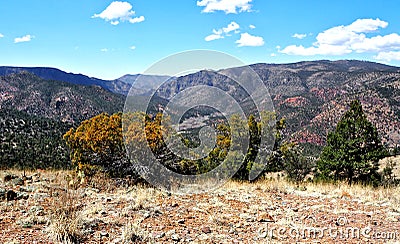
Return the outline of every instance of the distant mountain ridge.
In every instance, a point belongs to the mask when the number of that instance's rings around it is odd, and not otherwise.
[[[344,113],[348,107],[349,102],[354,99],[360,100],[369,119],[376,125],[384,143],[391,147],[400,146],[400,68],[377,63],[354,60],[342,60],[336,61],[320,60],[283,64],[268,64],[262,63],[250,65],[267,87],[278,116],[287,118],[287,134],[295,141],[317,147],[324,145],[327,132],[333,129],[339,119]],[[238,97],[246,97],[241,89],[237,89],[226,79],[226,75],[233,74],[240,76],[243,68],[237,67],[218,71],[204,70],[180,77],[156,76],[126,75],[113,81],[107,81],[82,75],[77,75],[50,68],[28,68],[0,67],[0,106],[16,106],[19,110],[27,112],[31,110],[52,118],[59,117],[66,121],[76,121],[104,111],[110,112],[122,110],[125,97],[131,88],[130,93],[136,95],[150,95],[158,88],[156,95],[162,99],[155,99],[165,104],[178,93],[189,87],[200,85],[214,86],[231,93]],[[102,97],[102,106],[93,105],[94,100],[82,95],[72,95],[64,90],[61,94],[71,102],[68,106],[77,107],[70,111],[64,109],[62,113],[54,108],[50,109],[46,106],[62,106],[60,102],[54,102],[57,96],[48,91],[43,93],[34,83],[39,82],[43,87],[51,86],[50,79],[59,80],[73,84],[86,85],[66,89],[78,90],[84,87],[97,86],[89,88],[83,93],[89,93],[96,97]],[[4,74],[12,74],[11,79],[31,80],[30,85],[23,83],[14,88],[4,88],[4,84],[9,85],[10,77]],[[116,94],[124,94],[116,99],[112,93],[107,93],[103,88]],[[32,85],[36,89],[33,93],[25,90]],[[59,81],[57,86],[68,86]],[[35,73],[38,75],[32,76],[25,72]],[[71,101],[72,97],[80,97],[75,101]],[[76,116],[85,113],[80,118]],[[155,109],[158,106],[151,104]],[[19,75],[15,74],[25,70]],[[196,96],[204,96],[203,93]]]
[[[368,117],[378,129],[379,133],[383,139],[384,143],[391,147],[400,146],[400,68],[371,62],[352,60],[343,60],[335,61],[322,60],[318,61],[306,61],[288,64],[254,64],[250,66],[259,76],[268,89],[278,116],[287,118],[287,134],[295,141],[317,147],[324,145],[327,132],[333,130],[335,125],[346,110],[350,101],[356,99],[360,100]],[[244,69],[239,67],[217,71],[202,71],[182,77],[178,77],[162,85],[156,95],[169,100],[178,93],[189,87],[198,85],[215,86],[225,91],[236,92],[236,96],[244,96],[238,88],[226,81],[223,75],[245,76]]]
[[[57,68],[45,67],[22,67],[0,66],[0,76],[4,76],[6,75],[20,73],[24,71],[34,74],[42,79],[51,80],[56,80],[78,85],[91,86],[99,86],[114,93],[127,95],[131,88],[133,94],[149,94],[151,92],[165,81],[170,78],[169,76],[147,75],[136,74],[132,75],[128,74],[113,80],[105,80],[80,74],[68,73]],[[132,88],[133,83],[135,88]]]
[[[89,86],[93,85],[98,86],[115,93],[123,94],[127,94],[130,88],[130,85],[119,80],[104,80],[96,78],[85,76],[87,75],[68,73],[63,71],[55,68],[41,67],[18,67],[2,66],[0,69],[0,76],[18,73],[25,71],[37,75],[37,76],[47,80],[53,80],[62,81],[74,84],[81,85]]]

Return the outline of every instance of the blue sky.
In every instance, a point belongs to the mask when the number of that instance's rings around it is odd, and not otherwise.
[[[305,60],[336,59],[354,59],[367,60],[400,66],[400,1],[396,0],[373,1],[367,0],[304,1],[300,0],[195,0],[174,1],[156,0],[2,0],[0,10],[0,65],[21,66],[40,66],[55,67],[68,72],[80,73],[104,79],[114,79],[128,73],[133,74],[143,72],[154,63],[167,56],[178,52],[195,49],[205,49],[221,51],[237,57],[246,63],[284,63]]]

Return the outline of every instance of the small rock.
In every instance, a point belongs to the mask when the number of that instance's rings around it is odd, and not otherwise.
[[[122,242],[123,241],[119,238],[116,239],[111,242],[117,244]]]
[[[178,224],[184,224],[185,223],[185,219],[180,219],[179,221],[178,219]]]
[[[171,234],[171,239],[174,241],[179,241],[180,239],[179,235],[175,234],[173,234],[172,236]]]
[[[14,241],[8,241],[4,243],[6,244],[20,244],[20,242],[16,240],[12,240]]]
[[[209,239],[210,237],[206,234],[202,234],[197,237],[200,241],[204,241],[202,242],[200,243],[207,243],[205,241]]]
[[[161,238],[165,237],[165,233],[163,232],[158,232],[160,233],[156,233],[154,237],[157,239],[161,239]]]
[[[272,216],[265,212],[264,212],[260,214],[259,214],[257,218],[257,221],[260,222],[275,222],[275,221]]]
[[[6,192],[8,192],[4,189],[0,188],[0,201],[4,201],[6,198]]]
[[[178,207],[179,206],[178,203],[174,202],[171,204],[171,207]]]
[[[28,194],[24,192],[17,192],[17,196],[16,199],[18,200],[22,199],[27,200],[29,198],[29,194]]]
[[[103,230],[103,231],[100,232],[100,237],[109,237],[109,233],[108,232]]]
[[[397,222],[400,220],[392,216],[390,217],[388,217],[387,220],[391,222]]]
[[[13,190],[9,190],[8,192],[7,190],[6,197],[7,201],[11,201],[16,200],[17,196],[17,192],[16,194]]]
[[[25,187],[20,187],[19,190],[21,192],[33,192],[37,189],[33,186],[27,186]]]
[[[44,199],[48,197],[48,194],[46,193],[35,193],[33,196],[33,197],[35,200]]]
[[[33,206],[29,209],[29,213],[33,214],[37,216],[43,216],[44,214],[43,210],[45,209],[41,206]]]
[[[15,175],[9,174],[7,174],[3,177],[3,181],[6,182],[10,181],[16,178],[19,178]]]
[[[208,227],[202,227],[202,229],[201,229],[203,233],[207,234],[211,233],[211,229]]]
[[[94,233],[95,231],[93,229],[89,228],[85,229],[83,231],[84,234],[90,234],[90,235]]]
[[[173,230],[169,230],[166,234],[166,236],[169,236],[167,237],[174,235],[176,233],[175,230],[171,229]]]
[[[146,219],[151,217],[150,213],[149,212],[145,212],[147,213],[144,213],[143,218]]]
[[[21,185],[19,186],[24,185],[24,180],[21,178],[16,178],[11,180],[12,184],[17,185]]]

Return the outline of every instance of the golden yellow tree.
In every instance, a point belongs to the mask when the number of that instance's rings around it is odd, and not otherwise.
[[[125,153],[122,134],[122,120],[121,113],[110,115],[103,113],[90,119],[84,121],[76,128],[72,128],[64,135],[64,139],[67,145],[70,149],[70,157],[73,165],[77,166],[77,170],[83,170],[87,171],[95,166],[106,166],[109,164],[122,159]]]

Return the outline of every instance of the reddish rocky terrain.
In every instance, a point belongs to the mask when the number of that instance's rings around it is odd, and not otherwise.
[[[148,186],[128,186],[111,180],[99,179],[72,189],[68,183],[69,172],[40,172],[21,179],[19,171],[12,174],[2,172],[4,176],[0,185],[0,236],[3,243],[91,243],[296,243],[400,243],[400,188],[373,188],[340,184],[335,185],[307,184],[297,186],[280,179],[267,179],[251,184],[247,183],[229,182],[216,191],[205,194],[189,195],[175,195],[163,192]]]

